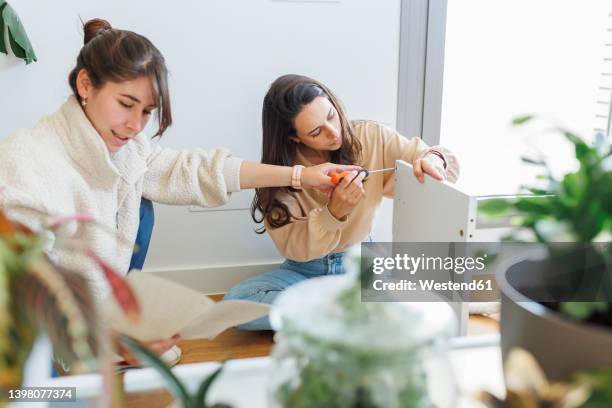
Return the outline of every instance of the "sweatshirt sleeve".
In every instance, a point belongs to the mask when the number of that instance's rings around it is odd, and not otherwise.
[[[411,163],[420,158],[426,158],[434,163],[439,172],[444,175],[449,182],[454,183],[458,179],[459,173],[459,164],[455,155],[448,149],[438,145],[430,147],[420,138],[415,136],[409,139],[401,135],[396,131],[386,126],[379,124],[379,136],[382,140],[383,152],[383,162],[385,168],[394,167],[396,160],[402,160]],[[392,173],[385,174],[384,185],[384,195],[392,198],[394,190],[394,178]]]
[[[184,150],[178,151],[153,145],[147,159],[147,171],[144,179],[143,196],[154,201],[167,204],[184,205],[198,205],[204,207],[213,207],[222,205],[228,201],[231,192],[240,191],[240,167],[243,159],[232,157],[226,149],[214,149],[206,151],[202,149]]]
[[[347,224],[347,220],[338,220],[331,214],[326,206],[312,209],[305,215],[295,199],[289,196],[282,199],[291,211],[292,219],[290,223],[279,228],[272,228],[268,223],[264,222],[266,229],[279,251],[285,258],[296,261],[303,262],[322,257],[333,251],[338,245],[340,241],[342,230]],[[295,214],[303,214],[298,216]]]

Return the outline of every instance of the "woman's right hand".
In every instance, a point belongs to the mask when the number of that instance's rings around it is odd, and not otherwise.
[[[145,341],[141,342],[143,345],[160,356],[171,348],[176,345],[180,338],[179,334],[167,339],[151,341]],[[139,366],[140,362],[133,355],[121,342],[119,339],[116,339],[115,344],[115,351],[126,363],[130,365]]]
[[[314,188],[326,192],[328,192],[335,188],[330,175],[333,173],[340,173],[344,171],[349,171],[354,170],[359,171],[361,167],[353,165],[340,165],[332,163],[324,163],[319,165],[307,167],[302,170],[301,177],[301,183],[303,188]]]
[[[365,191],[362,185],[363,179],[367,176],[365,172],[358,172],[354,170],[340,181],[333,191],[330,199],[327,205],[329,211],[336,219],[341,220],[348,215],[365,196]]]

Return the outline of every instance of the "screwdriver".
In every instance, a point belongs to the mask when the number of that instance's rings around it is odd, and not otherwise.
[[[395,171],[395,168],[384,168],[386,169],[371,170],[363,169],[359,170],[357,176],[361,173],[365,173],[364,181],[371,175],[378,173],[381,173],[389,171]],[[334,185],[336,185],[341,182],[342,179],[350,174],[350,172],[349,171],[345,171],[341,173],[335,173],[331,175],[331,180]]]

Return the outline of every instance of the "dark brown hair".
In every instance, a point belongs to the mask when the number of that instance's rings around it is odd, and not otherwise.
[[[172,123],[171,107],[167,79],[168,74],[164,58],[160,52],[147,38],[134,32],[112,28],[106,20],[98,19],[91,19],[84,24],[84,44],[78,55],[75,68],[70,72],[68,80],[75,96],[80,101],[80,97],[77,91],[76,80],[79,72],[83,69],[87,71],[94,87],[98,89],[109,81],[118,82],[144,77],[150,77],[154,86],[155,97],[157,101],[157,118],[159,126],[157,132],[154,136],[161,136]]]
[[[340,120],[341,128],[342,146],[337,150],[330,152],[330,161],[337,164],[359,164],[361,153],[361,143],[355,138],[353,128],[347,117],[343,107],[340,101],[329,88],[314,79],[299,75],[285,75],[275,79],[263,100],[262,119],[263,137],[261,163],[284,166],[292,166],[296,164],[297,143],[290,139],[296,136],[294,121],[305,105],[309,104],[317,97],[326,97],[337,111]],[[256,223],[262,223],[265,219],[270,227],[279,228],[291,222],[292,215],[288,207],[278,199],[278,194],[284,192],[293,194],[297,191],[288,187],[257,188],[251,207],[251,216]],[[266,232],[263,226],[255,232],[262,233]]]

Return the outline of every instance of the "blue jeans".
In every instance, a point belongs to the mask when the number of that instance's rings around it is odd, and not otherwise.
[[[328,275],[344,274],[343,253],[333,253],[320,258],[305,262],[286,260],[277,270],[252,277],[239,283],[228,291],[223,300],[247,300],[262,303],[271,304],[282,291],[292,285],[310,278]],[[268,315],[249,322],[236,327],[244,330],[271,330]]]
[[[140,215],[140,221],[135,242],[135,249],[131,259],[129,269],[128,267],[128,272],[133,269],[142,270],[145,260],[152,234],[154,223],[154,210],[152,202],[149,199],[141,198]]]

